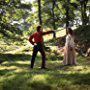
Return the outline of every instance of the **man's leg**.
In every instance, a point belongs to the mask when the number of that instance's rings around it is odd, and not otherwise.
[[[31,62],[31,68],[33,68],[35,60],[36,54],[37,56],[38,48],[35,46],[34,45],[33,52]]]
[[[42,56],[42,63],[41,68],[45,68],[46,61],[46,57],[45,52],[43,48],[40,48],[40,52]]]

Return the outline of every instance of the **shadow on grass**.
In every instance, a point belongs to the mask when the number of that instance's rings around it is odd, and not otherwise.
[[[90,73],[84,74],[77,73],[73,74],[70,74],[66,76],[67,81],[68,80],[72,80],[73,84],[76,84],[83,85],[81,84],[86,85],[90,85]]]
[[[4,66],[9,67],[14,66],[18,68],[25,68],[25,67],[29,68],[29,64],[23,64],[15,62],[9,62],[11,63],[6,63],[1,65]]]
[[[2,82],[0,78],[0,82],[4,83],[3,84],[3,85],[0,85],[1,86],[2,86],[3,90],[72,90],[73,87],[74,89],[75,90],[77,87],[78,84],[80,87],[79,89],[76,90],[82,89],[84,90],[82,86],[82,85],[86,86],[85,85],[90,86],[90,73],[85,73],[85,74],[78,72],[73,74],[72,70],[71,73],[65,73],[71,70],[70,69],[69,66],[64,66],[60,64],[60,63],[56,61],[52,61],[47,63],[49,68],[52,68],[49,70],[45,70],[37,69],[29,70],[25,71],[25,67],[26,69],[28,65],[27,63],[22,63],[24,62],[28,62],[26,61],[30,60],[31,55],[25,54],[14,54],[16,55],[8,54],[2,54],[2,57],[0,58],[5,58],[5,57],[9,58],[4,60],[9,62],[7,63],[2,63],[1,67],[2,66],[6,66],[7,67],[3,70],[0,70],[0,75],[5,78],[4,79]],[[6,68],[13,66],[19,67],[20,68],[9,69]],[[16,70],[22,69],[21,71],[17,72],[15,72],[16,69],[18,69]],[[36,61],[37,67],[40,63],[40,62],[39,60],[37,63]],[[85,59],[81,60],[81,56],[79,59],[82,61],[84,60],[86,61]],[[90,89],[86,89],[86,87],[85,88],[84,86],[85,90],[89,90]],[[81,64],[83,63],[81,62],[80,62]],[[83,65],[85,63],[84,61]],[[40,77],[40,81],[39,79]],[[41,76],[38,76],[39,75]],[[45,77],[46,76],[48,77]],[[60,89],[57,89],[58,88]]]
[[[31,56],[32,55],[26,54],[1,54],[0,52],[0,60],[7,61],[11,61],[24,60],[30,60]]]
[[[14,74],[14,70],[17,70],[15,69],[10,69],[12,70],[8,69],[10,70],[6,69],[2,69],[4,70],[0,70],[0,76],[2,76],[8,74]]]
[[[27,74],[29,75],[25,75],[25,73],[22,73],[18,74],[14,76],[12,77],[14,78],[8,79],[5,81],[3,81],[3,90],[52,90],[52,86],[47,83],[44,82],[44,80],[36,81],[38,80],[34,81],[36,80],[32,80],[35,75],[32,75],[34,76]],[[53,89],[56,90],[58,89]]]
[[[10,73],[8,72],[12,72],[16,69],[19,68],[23,69],[21,68],[29,68],[29,64],[31,63],[28,63],[31,58],[31,55],[27,54],[0,54],[0,60],[2,60],[2,64],[1,62],[0,67],[1,65],[0,69],[1,67],[0,74],[0,75],[4,75]]]
[[[78,55],[77,56],[77,61],[79,65],[85,66],[89,66],[90,68],[90,57],[85,57]]]
[[[74,89],[75,90],[76,90],[77,85],[82,86],[80,87],[84,90],[90,90],[85,88],[83,88],[82,85],[85,86],[85,85],[89,86],[90,84],[90,73],[86,74],[75,73],[73,74],[63,74],[59,72],[55,72],[57,73],[53,72],[45,71],[43,74],[40,69],[38,72],[39,73],[32,71],[28,72],[24,72],[24,71],[19,73],[12,78],[7,78],[6,82],[4,79],[3,84],[3,90],[59,90],[59,89],[63,90],[71,90],[72,88],[73,87]],[[79,90],[78,87],[77,90]],[[56,88],[60,88],[58,89]],[[74,85],[74,87],[73,86]]]
[[[3,75],[5,70],[6,71],[6,74],[8,72],[9,68],[21,68],[21,69],[27,68],[28,69],[30,68],[30,59],[31,59],[31,55],[28,54],[0,54],[0,60],[2,60],[2,62],[0,65],[4,69],[1,71],[1,75]],[[40,65],[41,66],[41,61],[43,61],[41,60],[41,56],[37,55],[36,60],[35,60],[35,64],[39,64],[37,66]],[[40,62],[39,62],[40,61]],[[36,66],[36,65],[35,65]],[[8,69],[7,69],[8,68]]]

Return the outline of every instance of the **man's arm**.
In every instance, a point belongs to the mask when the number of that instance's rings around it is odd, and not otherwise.
[[[48,34],[53,33],[53,36],[55,39],[56,35],[54,30],[50,30],[52,31],[42,32],[42,35],[44,35]]]
[[[33,39],[33,35],[32,34],[29,38],[29,42],[33,45],[34,45],[34,43],[32,39]]]
[[[51,34],[49,33],[54,33],[54,31],[52,29],[51,31],[43,32],[42,31],[42,35]]]

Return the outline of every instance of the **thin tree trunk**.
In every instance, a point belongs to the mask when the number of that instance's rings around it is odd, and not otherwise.
[[[52,10],[53,18],[53,29],[55,30],[56,29],[55,22],[55,15],[54,10],[55,4],[55,0],[53,0],[52,6]]]
[[[66,29],[69,25],[69,6],[70,0],[67,0],[66,5],[67,3],[66,8]]]
[[[66,5],[66,9],[65,7],[66,11],[66,35],[67,33],[67,29],[69,26],[69,7],[70,3],[69,5],[70,1],[71,0],[67,0]]]
[[[86,12],[88,0],[84,0],[86,1],[80,2],[81,6],[81,10],[82,20],[82,25],[87,25],[87,24],[89,20],[87,20],[87,16]]]
[[[87,4],[85,3],[84,3],[84,12],[83,10],[84,16],[84,25],[87,25],[87,19],[86,8]]]
[[[69,25],[69,7],[67,5],[66,12],[66,29]]]
[[[39,24],[42,25],[42,21],[41,12],[41,0],[38,0],[38,14],[39,20]]]
[[[89,7],[89,26],[90,24],[90,5]]]

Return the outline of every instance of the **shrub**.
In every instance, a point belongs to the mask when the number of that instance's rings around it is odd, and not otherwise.
[[[86,25],[88,26],[81,26],[75,30],[75,35],[78,41],[77,43],[76,43],[78,47],[77,46],[77,51],[81,54],[86,54],[88,50],[90,47],[90,25]]]

